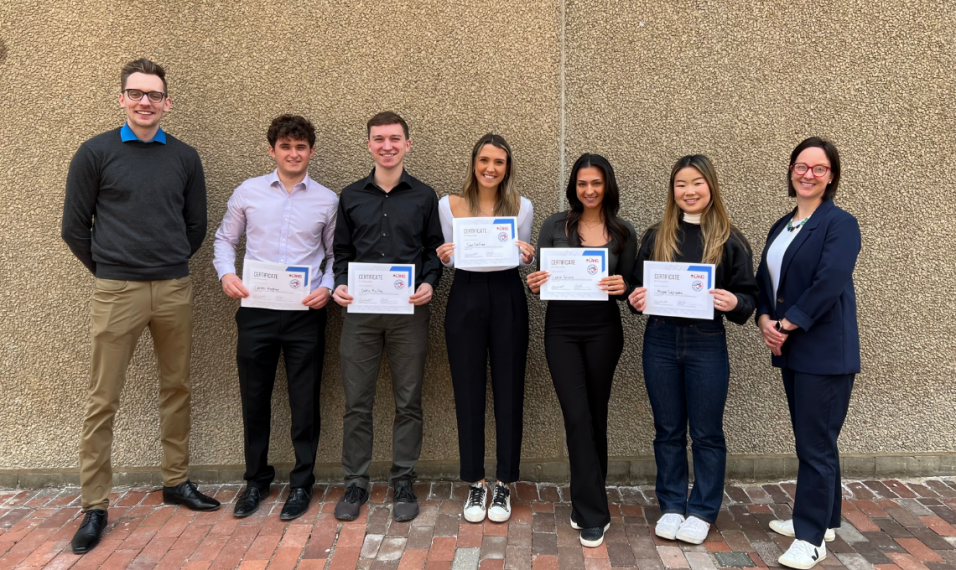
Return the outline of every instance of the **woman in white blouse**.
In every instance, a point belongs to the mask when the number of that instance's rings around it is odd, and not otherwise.
[[[494,522],[508,521],[511,513],[509,484],[518,480],[523,426],[523,403],[529,328],[527,302],[518,267],[533,263],[534,250],[529,243],[533,216],[532,202],[518,194],[514,182],[514,163],[511,148],[501,135],[486,134],[474,146],[463,189],[460,194],[443,197],[438,204],[445,243],[436,250],[445,266],[454,268],[453,219],[472,217],[517,217],[519,255],[513,265],[456,270],[446,310],[445,335],[456,405],[462,480],[471,484],[463,508],[464,518],[470,522],[482,522],[486,515]],[[496,425],[496,483],[491,491],[491,505],[487,501],[489,492],[485,482],[485,414],[487,366],[490,354],[490,361]]]

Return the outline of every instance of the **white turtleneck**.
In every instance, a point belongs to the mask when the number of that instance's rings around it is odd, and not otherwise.
[[[701,214],[689,214],[685,212],[683,215],[683,219],[685,222],[697,225],[700,225],[701,221]]]

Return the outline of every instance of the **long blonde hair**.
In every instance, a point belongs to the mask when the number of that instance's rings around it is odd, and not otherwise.
[[[472,216],[480,216],[477,179],[475,175],[475,161],[482,147],[486,145],[491,145],[505,151],[507,155],[507,166],[505,175],[498,187],[498,198],[494,208],[494,215],[499,216],[517,216],[520,209],[520,195],[517,190],[514,182],[515,176],[515,167],[511,148],[503,137],[496,134],[488,133],[479,139],[473,149],[461,195],[465,201]]]
[[[672,168],[664,216],[661,222],[654,226],[656,233],[652,250],[653,260],[671,262],[679,252],[679,242],[678,231],[680,218],[682,211],[674,198],[674,181],[679,171],[688,167],[696,169],[704,178],[710,189],[711,199],[701,215],[701,228],[704,239],[702,262],[718,266],[722,259],[723,247],[733,232],[745,247],[750,247],[740,232],[733,227],[721,198],[716,171],[712,163],[705,155],[687,155],[679,159]]]

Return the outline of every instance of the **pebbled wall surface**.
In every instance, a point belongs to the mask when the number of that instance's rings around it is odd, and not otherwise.
[[[163,128],[198,149],[205,165],[209,196],[209,236],[191,263],[196,287],[193,365],[192,464],[235,465],[243,463],[233,316],[237,303],[222,294],[212,264],[212,238],[231,192],[242,180],[271,170],[264,133],[272,117],[286,111],[310,117],[320,133],[310,175],[336,191],[368,172],[372,164],[364,145],[366,119],[379,110],[396,110],[413,129],[407,169],[443,195],[460,189],[473,141],[490,130],[505,135],[515,149],[521,192],[535,203],[535,228],[560,205],[565,185],[562,172],[583,150],[605,154],[616,167],[623,194],[622,215],[641,231],[661,216],[670,166],[681,155],[699,151],[714,158],[732,218],[759,251],[771,223],[790,208],[784,179],[789,151],[806,135],[833,137],[843,155],[845,172],[837,202],[860,219],[865,247],[856,271],[864,360],[842,442],[844,451],[860,453],[950,453],[956,451],[953,282],[956,210],[951,189],[956,170],[948,152],[956,133],[949,104],[956,98],[956,47],[953,12],[938,1],[849,2],[809,7],[778,0],[732,4],[714,1],[560,1],[345,3],[317,0],[272,5],[168,2],[134,6],[89,0],[56,3],[12,0],[0,5],[0,393],[0,470],[74,469],[88,378],[89,302],[94,281],[58,237],[68,160],[82,141],[123,121],[116,100],[122,63],[146,55],[166,66],[173,104]],[[784,395],[755,327],[729,326],[732,378],[725,427],[730,453],[765,455],[793,452]],[[147,333],[136,351],[116,420],[113,465],[118,469],[159,465],[156,367]],[[652,454],[652,424],[639,361],[643,319],[625,313],[627,343],[612,396],[610,454],[626,457]],[[447,272],[434,302],[425,392],[424,459],[453,461],[458,457],[455,418],[442,326],[450,276]],[[543,356],[544,303],[532,301],[532,334],[526,390],[524,457],[544,459],[564,457],[563,423]],[[339,308],[330,310],[319,462],[334,463],[340,459],[342,403],[338,356]],[[377,389],[375,460],[390,459],[392,402],[386,366]],[[280,370],[274,403],[272,459],[291,462],[287,393]],[[493,454],[494,421],[488,421],[489,459]]]

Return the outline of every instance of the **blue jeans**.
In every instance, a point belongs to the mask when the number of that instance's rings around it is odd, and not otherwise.
[[[722,500],[726,461],[726,448],[722,423],[729,382],[729,362],[723,320],[682,325],[651,316],[646,327],[643,349],[643,367],[646,386],[653,411],[656,434],[654,444],[657,472],[656,491],[662,513],[692,515],[709,523],[715,523]],[[688,500],[687,428],[689,420],[692,441],[695,484]]]

